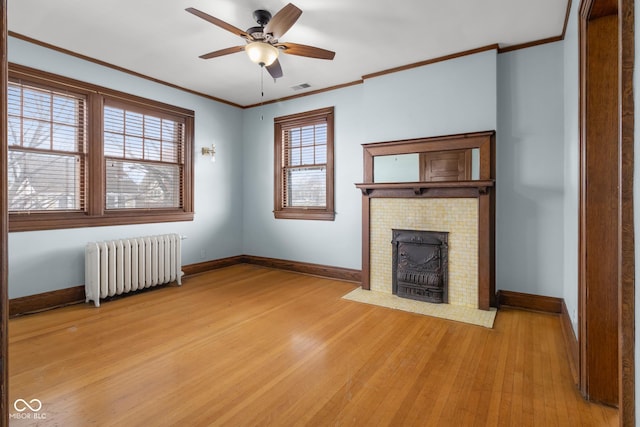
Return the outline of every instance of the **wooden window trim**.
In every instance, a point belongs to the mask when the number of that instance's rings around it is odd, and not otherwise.
[[[87,133],[88,137],[87,184],[86,212],[54,212],[38,213],[22,212],[9,214],[9,231],[14,232],[116,225],[187,221],[192,221],[194,217],[193,206],[193,157],[194,111],[151,100],[16,64],[9,64],[9,80],[21,80],[42,87],[68,91],[87,95],[88,127]],[[131,210],[105,211],[105,180],[104,175],[102,130],[103,126],[103,109],[106,99],[111,103],[131,106],[165,116],[181,117],[185,120],[183,192],[182,209],[141,209]],[[97,187],[101,191],[94,191]]]
[[[331,221],[335,220],[334,201],[334,106],[321,109],[274,118],[275,145],[274,166],[274,218],[281,219],[320,220]],[[306,124],[319,118],[324,118],[327,122],[327,152],[326,175],[326,208],[316,208],[284,207],[282,197],[282,150],[283,146],[282,133],[283,127],[302,126]]]

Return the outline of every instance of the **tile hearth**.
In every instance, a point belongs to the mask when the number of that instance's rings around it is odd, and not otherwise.
[[[343,296],[342,298],[352,301],[376,305],[388,308],[394,309],[456,321],[467,323],[488,328],[492,328],[497,312],[495,308],[488,310],[481,310],[473,308],[448,304],[436,304],[402,298],[396,296],[388,293],[365,290],[358,288]]]

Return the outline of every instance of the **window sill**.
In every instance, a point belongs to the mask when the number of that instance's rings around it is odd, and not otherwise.
[[[172,211],[142,212],[134,212],[130,211],[113,213],[97,216],[89,216],[83,213],[33,213],[9,214],[9,232],[33,231],[44,230],[79,228],[101,226],[123,225],[153,223],[188,221],[192,221],[194,217],[193,212],[187,212],[171,210]]]
[[[334,221],[335,217],[335,212],[323,210],[301,209],[290,210],[286,210],[274,211],[274,217],[277,219],[288,219],[309,220],[313,220]]]

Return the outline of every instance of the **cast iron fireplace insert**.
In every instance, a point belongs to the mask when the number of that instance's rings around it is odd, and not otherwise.
[[[392,229],[392,255],[393,259],[392,268],[392,293],[400,297],[435,303],[448,303],[448,232],[427,231],[419,230],[404,230]]]

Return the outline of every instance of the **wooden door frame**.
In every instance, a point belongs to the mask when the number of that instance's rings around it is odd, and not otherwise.
[[[7,254],[8,240],[8,220],[7,195],[8,191],[7,176],[7,100],[8,67],[7,52],[7,39],[8,35],[7,24],[7,0],[0,0],[0,47],[0,183],[0,369],[2,378],[0,384],[0,426],[8,426],[9,422],[8,357],[8,258]]]
[[[620,418],[620,425],[635,426],[635,284],[633,190],[634,160],[634,109],[633,86],[634,52],[634,0],[582,0],[579,9],[580,79],[580,140],[581,152],[585,146],[587,115],[585,109],[588,87],[586,83],[587,74],[585,68],[588,49],[586,33],[591,19],[615,14],[617,18],[618,32],[618,133],[618,181],[619,185],[618,200],[618,250],[617,307],[612,307],[618,314],[618,331],[606,331],[618,334],[618,403]],[[584,244],[581,224],[579,242],[580,251],[579,262],[579,311],[581,364],[583,364],[583,352],[588,344],[583,340],[586,335],[584,329],[594,326],[582,323],[586,316],[584,300],[587,291],[584,280],[585,274]],[[580,222],[583,223],[585,213],[583,196],[586,186],[584,157],[581,153],[580,164],[581,180]],[[584,392],[585,375],[589,373],[581,366],[580,388]]]

